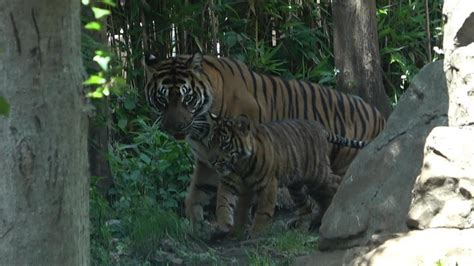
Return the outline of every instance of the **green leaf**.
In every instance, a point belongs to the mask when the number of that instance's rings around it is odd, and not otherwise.
[[[111,78],[110,87],[110,89],[114,94],[119,95],[123,93],[127,88],[128,86],[126,82],[122,77],[117,76]]]
[[[100,87],[98,88],[94,91],[88,93],[87,96],[87,97],[96,98],[103,98],[104,94],[102,92],[103,88]]]
[[[10,106],[6,100],[3,96],[0,96],[0,115],[7,116],[9,115],[10,110]]]
[[[150,164],[151,162],[151,160],[149,156],[143,153],[142,152],[139,156],[141,160],[147,164]]]
[[[102,17],[110,15],[112,13],[109,10],[96,7],[92,7],[92,10],[94,14],[94,17],[97,19],[102,18]]]
[[[106,79],[100,76],[96,75],[91,75],[87,80],[82,83],[85,85],[100,84],[104,84],[106,81]]]
[[[135,100],[129,97],[124,100],[124,105],[125,109],[130,110],[134,109],[136,105],[135,102]]]
[[[82,4],[85,5],[89,5],[90,1],[88,0],[82,0]]]
[[[126,125],[127,127],[128,122],[126,118],[121,118],[118,122],[118,127],[123,130],[125,130]]]
[[[101,0],[101,2],[107,5],[111,5],[109,6],[115,7],[116,5],[114,0]]]
[[[93,61],[97,62],[99,65],[103,70],[107,70],[108,68],[108,63],[110,62],[111,58],[108,56],[103,56],[97,55],[93,57]]]
[[[84,29],[93,30],[100,31],[102,28],[102,24],[98,22],[94,21],[87,23],[84,27],[86,28]]]

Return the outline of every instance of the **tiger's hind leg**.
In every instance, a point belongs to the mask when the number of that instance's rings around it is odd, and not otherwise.
[[[295,206],[297,210],[296,213],[296,217],[287,222],[287,228],[303,228],[308,229],[310,223],[312,219],[312,215],[314,207],[314,203],[304,190],[304,184],[301,182],[296,182],[287,186],[290,194],[294,202]]]
[[[310,226],[310,230],[318,230],[321,225],[322,219],[324,214],[328,208],[339,186],[342,181],[342,177],[338,175],[332,173],[328,173],[327,177],[323,183],[318,187],[317,186],[309,190],[309,193],[314,200],[319,204],[320,210],[318,214],[313,219]]]
[[[278,186],[278,182],[277,178],[273,177],[261,191],[257,191],[257,208],[255,214],[255,220],[251,232],[251,237],[254,237],[263,232],[272,219],[274,214],[277,198]]]

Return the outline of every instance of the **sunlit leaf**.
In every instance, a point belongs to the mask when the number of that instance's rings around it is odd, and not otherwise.
[[[102,77],[97,75],[91,75],[87,80],[82,83],[86,85],[99,84],[104,84],[106,81],[107,80]]]
[[[93,60],[98,63],[100,67],[104,70],[107,70],[108,68],[108,63],[110,62],[111,58],[108,56],[102,57],[104,56],[97,55],[95,56],[94,56]]]
[[[10,106],[6,100],[3,96],[0,96],[0,116],[8,116],[10,111]]]
[[[98,22],[94,21],[87,23],[84,27],[89,30],[95,30],[100,31],[102,29],[102,25]]]
[[[110,92],[108,88],[106,87],[105,87],[102,92],[104,94],[102,95],[109,96],[110,94]]]
[[[107,5],[109,5],[113,7],[117,6],[116,5],[115,0],[101,0],[101,2]]]
[[[102,17],[110,15],[112,13],[109,10],[96,7],[92,7],[92,10],[94,14],[94,17],[97,19],[102,18]]]
[[[102,50],[97,50],[96,49],[95,54],[103,57],[107,56],[107,52]]]
[[[81,1],[83,5],[89,5],[90,1],[88,0],[83,0]]]
[[[97,88],[96,90],[88,93],[87,96],[87,97],[96,98],[103,98],[102,88]]]

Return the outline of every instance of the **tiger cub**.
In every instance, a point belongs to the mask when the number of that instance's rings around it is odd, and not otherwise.
[[[273,217],[276,202],[278,186],[287,186],[297,208],[298,219],[302,219],[312,212],[312,207],[303,189],[305,185],[312,198],[319,203],[323,214],[328,207],[337,188],[341,181],[341,177],[333,173],[330,167],[329,155],[333,145],[341,145],[356,148],[362,148],[366,143],[362,141],[354,141],[330,134],[319,122],[304,120],[285,120],[259,124],[254,126],[246,116],[241,116],[235,119],[217,119],[215,127],[209,136],[210,162],[222,177],[219,184],[220,188],[234,195],[234,202],[227,202],[232,207],[237,207],[232,217],[217,217],[227,221],[226,228],[217,228],[221,236],[243,230],[253,197],[257,196],[257,206],[251,234],[259,233]],[[219,197],[217,205],[221,205],[219,200],[229,200]],[[321,218],[313,223],[319,224]]]

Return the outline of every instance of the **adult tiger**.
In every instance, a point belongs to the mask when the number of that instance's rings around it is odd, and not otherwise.
[[[275,207],[278,187],[284,186],[288,188],[297,209],[297,217],[294,223],[299,224],[308,218],[314,228],[318,228],[323,214],[329,205],[342,179],[340,176],[333,174],[330,165],[329,154],[331,145],[346,146],[361,148],[367,144],[363,141],[351,140],[330,133],[316,120],[285,120],[268,122],[252,125],[246,116],[241,116],[237,118],[226,118],[217,120],[209,138],[209,152],[210,162],[221,176],[221,183],[224,190],[235,196],[236,200],[235,206],[234,221],[228,221],[229,224],[234,222],[233,227],[219,228],[216,236],[224,236],[231,232],[236,233],[240,232],[244,229],[250,208],[251,203],[257,197],[255,217],[251,233],[260,233],[273,216]],[[312,204],[307,195],[302,189],[306,186],[308,193],[321,207],[321,213],[315,213]]]
[[[379,134],[384,126],[385,120],[376,108],[368,104],[358,97],[346,94],[304,80],[287,80],[274,76],[256,73],[241,62],[228,58],[218,58],[197,53],[191,56],[181,56],[161,61],[151,55],[146,56],[147,82],[145,88],[146,97],[161,122],[161,129],[179,140],[185,138],[191,146],[196,159],[196,163],[185,203],[187,216],[193,223],[203,219],[203,206],[207,204],[214,193],[219,180],[216,171],[208,164],[206,138],[209,133],[210,127],[207,117],[207,111],[219,117],[235,117],[244,114],[253,122],[266,122],[274,120],[291,119],[297,118],[320,121],[328,131],[347,138],[369,141]],[[353,148],[333,146],[331,153],[331,167],[334,173],[342,176],[359,150]],[[220,217],[232,217],[230,204],[218,205],[216,211],[221,213]],[[232,196],[220,192],[221,188],[218,187],[217,197],[227,198]],[[217,221],[221,227],[223,221]]]

